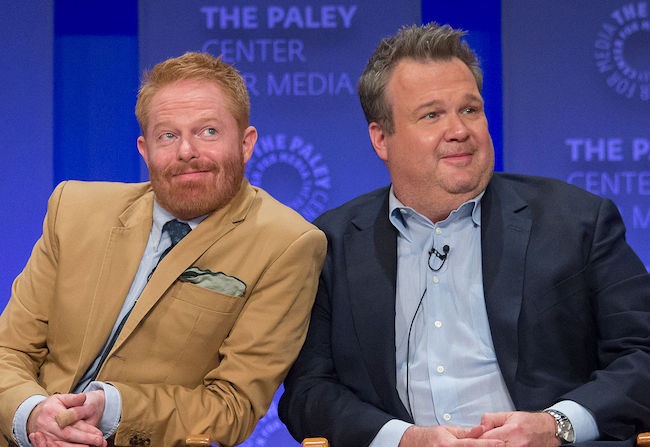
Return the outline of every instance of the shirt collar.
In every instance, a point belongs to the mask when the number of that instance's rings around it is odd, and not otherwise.
[[[153,211],[153,220],[152,224],[151,235],[156,246],[158,246],[162,237],[162,229],[164,224],[169,221],[175,219],[181,222],[187,223],[193,231],[205,218],[209,217],[209,213],[190,220],[183,220],[176,217],[171,213],[160,205],[156,200],[154,200]]]
[[[412,208],[405,205],[395,196],[392,184],[389,191],[389,219],[393,226],[399,231],[402,236],[411,241],[408,221],[411,219],[416,219],[433,229],[435,226],[429,219],[416,211]],[[481,200],[485,191],[483,191],[475,197],[463,203],[455,210],[453,210],[447,218],[438,224],[442,224],[454,219],[459,219],[471,215],[472,220],[475,225],[480,227],[481,223]]]

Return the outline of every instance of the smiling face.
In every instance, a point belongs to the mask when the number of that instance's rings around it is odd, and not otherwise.
[[[370,123],[369,128],[370,136],[378,156],[384,161],[390,173],[395,194],[400,201],[435,221],[443,219],[453,210],[485,189],[492,174],[494,163],[494,152],[481,97],[474,77],[466,65],[456,57],[449,60],[423,61],[404,59],[397,64],[386,87],[386,98],[392,109],[394,132],[388,135],[378,123]]]
[[[200,80],[182,80],[166,85],[156,92],[151,101],[147,128],[137,142],[138,149],[148,167],[152,186],[158,203],[177,217],[186,220],[206,214],[224,206],[232,199],[239,189],[243,178],[246,163],[252,154],[257,135],[254,126],[241,130],[228,107],[227,97],[215,82]]]

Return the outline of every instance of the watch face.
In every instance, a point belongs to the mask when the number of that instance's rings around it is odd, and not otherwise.
[[[560,420],[558,422],[558,431],[557,435],[563,443],[573,443],[575,440],[575,436],[574,431],[572,425],[566,416],[562,415]]]
[[[558,411],[549,409],[545,411],[552,415],[556,422],[557,431],[556,432],[556,437],[564,444],[572,444],[575,440],[575,434],[571,423],[567,416],[562,413]]]

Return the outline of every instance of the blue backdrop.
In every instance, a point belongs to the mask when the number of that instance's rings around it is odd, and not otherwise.
[[[5,224],[0,246],[0,309],[9,298],[12,279],[20,272],[40,231],[48,197],[56,183],[66,179],[142,181],[147,175],[134,144],[139,132],[133,111],[141,69],[188,50],[203,50],[223,55],[246,75],[252,102],[251,121],[261,135],[246,176],[310,219],[330,208],[389,181],[385,169],[372,150],[356,92],[356,81],[377,41],[402,25],[433,20],[469,30],[468,43],[478,51],[485,71],[484,98],[497,155],[497,169],[559,178],[614,200],[627,223],[629,241],[648,267],[650,254],[650,2],[622,0],[595,2],[589,0],[532,2],[469,1],[461,2],[365,0],[335,3],[318,0],[268,2],[260,0],[187,1],[117,0],[111,2],[62,0],[51,2],[27,0],[5,4],[0,18],[1,60],[0,110],[5,159],[1,184],[0,218]],[[260,424],[247,446],[296,446],[277,419],[275,400],[267,416]]]

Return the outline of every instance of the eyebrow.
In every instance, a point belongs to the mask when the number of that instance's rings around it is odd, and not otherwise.
[[[423,109],[427,109],[435,106],[443,104],[443,101],[435,99],[422,104],[421,104],[414,109],[414,112],[417,113],[423,110]],[[479,96],[475,94],[468,93],[463,96],[463,100],[466,102],[471,102],[475,101],[478,102],[483,103],[483,99]]]

